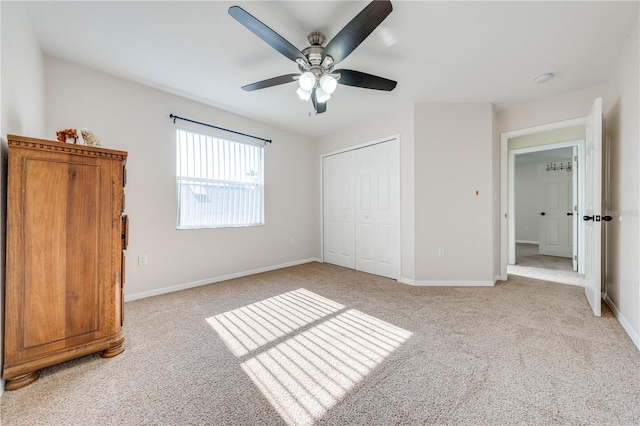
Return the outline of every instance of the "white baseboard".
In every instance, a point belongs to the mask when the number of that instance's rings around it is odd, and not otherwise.
[[[608,294],[605,293],[603,298],[627,333],[638,350],[640,350],[640,336],[633,329],[631,325],[622,314],[617,307],[613,301],[609,298]]]
[[[153,290],[129,294],[125,294],[125,302],[141,299],[191,288],[242,277],[270,271],[298,265],[313,262],[321,262],[320,258],[308,258],[281,264],[260,268],[226,275],[217,277],[208,278]]]
[[[539,245],[539,241],[520,240],[519,240],[516,240],[516,243],[530,244],[534,244]]]
[[[435,286],[458,287],[478,287],[476,286],[489,287],[494,286],[495,281],[483,281],[465,280],[461,281],[445,280],[412,280],[404,278],[400,278],[399,282],[410,285],[415,286]]]

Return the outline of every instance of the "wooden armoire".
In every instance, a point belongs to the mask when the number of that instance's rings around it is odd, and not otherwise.
[[[123,318],[124,251],[127,243],[128,221],[123,214],[126,152],[18,136],[8,135],[7,219],[6,236],[6,277],[4,319],[4,353],[2,377],[6,379],[5,390],[19,389],[38,379],[39,369],[102,350],[102,357],[113,357],[124,351],[122,330]]]

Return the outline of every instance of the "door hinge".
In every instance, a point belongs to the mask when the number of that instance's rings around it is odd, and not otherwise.
[[[577,205],[574,205],[573,210],[577,212],[578,208],[577,210]]]
[[[577,263],[578,259],[578,255],[574,255],[574,261],[576,261]]]
[[[578,161],[578,156],[574,156],[574,163],[577,163]]]

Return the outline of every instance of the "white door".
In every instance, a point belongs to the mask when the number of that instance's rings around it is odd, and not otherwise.
[[[602,98],[597,98],[594,103],[586,121],[585,155],[586,159],[585,170],[585,206],[583,218],[585,222],[585,294],[587,298],[595,316],[601,316],[601,239],[602,177]]]
[[[324,221],[323,240],[324,262],[355,269],[354,204],[353,152],[348,152],[338,155],[330,156],[323,158],[323,213]]]
[[[538,205],[540,209],[539,216],[539,254],[571,258],[573,254],[573,190],[572,186],[573,176],[571,170],[568,171],[567,164],[569,160],[552,162],[549,171],[546,164],[539,164],[538,169]]]
[[[362,271],[395,279],[399,278],[400,273],[399,238],[399,156],[398,139],[356,150],[355,164],[356,168],[355,208],[356,234],[356,269]]]

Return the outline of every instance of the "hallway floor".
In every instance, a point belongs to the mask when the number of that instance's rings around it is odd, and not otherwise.
[[[516,243],[516,265],[508,265],[507,270],[508,274],[516,275],[536,279],[584,287],[582,275],[572,271],[572,262],[570,258],[541,255],[538,252],[538,244]]]

